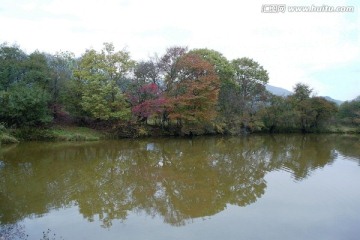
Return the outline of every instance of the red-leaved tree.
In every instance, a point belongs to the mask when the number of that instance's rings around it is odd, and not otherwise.
[[[166,105],[167,101],[163,96],[157,84],[153,83],[149,83],[141,86],[135,91],[135,94],[131,95],[129,98],[132,104],[132,111],[133,115],[137,117],[138,120],[147,122],[148,119],[152,117],[161,117]]]
[[[217,113],[216,108],[220,82],[212,64],[202,58],[198,54],[189,53],[181,56],[176,65],[177,77],[174,79],[168,79],[167,86],[168,86],[167,93],[169,100],[168,106],[169,118],[173,120],[176,119],[179,124],[188,123],[208,122],[214,119]]]

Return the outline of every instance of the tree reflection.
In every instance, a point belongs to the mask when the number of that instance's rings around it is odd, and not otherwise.
[[[337,148],[337,151],[348,159],[357,162],[360,167],[360,157],[359,159],[360,153],[360,139],[359,134],[357,135],[342,135],[336,136],[338,144],[336,150]]]
[[[154,139],[150,140],[128,140],[81,144],[67,143],[33,143],[21,144],[15,148],[0,152],[0,220],[2,224],[13,223],[30,216],[40,216],[54,209],[77,205],[81,214],[89,221],[100,219],[103,227],[111,227],[113,219],[126,220],[129,212],[145,213],[151,216],[160,216],[167,223],[177,226],[185,224],[193,218],[211,216],[223,210],[229,204],[244,206],[255,202],[265,193],[266,185],[265,176],[267,172],[282,169],[288,170],[297,181],[307,177],[316,169],[332,163],[335,159],[336,137],[308,135],[278,135],[276,136],[255,136],[239,138]]]

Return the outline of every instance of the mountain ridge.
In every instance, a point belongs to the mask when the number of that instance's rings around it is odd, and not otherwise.
[[[286,97],[294,93],[284,88],[278,87],[268,84],[265,85],[267,91],[268,91],[273,94],[279,96]],[[337,105],[341,105],[344,101],[338,100],[333,98],[329,96],[320,96],[331,102],[333,102],[337,104]]]

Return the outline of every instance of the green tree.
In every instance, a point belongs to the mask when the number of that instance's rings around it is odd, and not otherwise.
[[[48,91],[49,77],[49,68],[46,59],[45,54],[36,51],[27,56],[17,45],[9,46],[3,43],[0,47],[0,121],[6,122],[9,125],[21,126],[26,125],[35,125],[49,122],[51,119],[48,109],[49,97]]]
[[[316,131],[320,130],[324,128],[331,123],[331,121],[335,116],[338,110],[338,109],[337,105],[333,102],[331,102],[322,97],[315,97],[311,98],[311,108],[313,112],[312,117],[313,115],[312,123],[311,127]]]
[[[53,116],[56,118],[60,112],[64,110],[62,109],[65,104],[68,93],[72,91],[72,89],[67,89],[67,85],[69,81],[73,78],[73,70],[75,69],[76,63],[75,57],[73,53],[69,52],[59,52],[54,55],[47,55],[47,59],[50,70],[50,74],[49,91],[51,98],[51,105]]]
[[[161,77],[160,76],[160,69],[155,59],[151,59],[147,61],[141,61],[136,64],[134,72],[135,79],[137,83],[141,86],[141,85],[153,83],[157,85],[161,85],[160,81]]]
[[[14,45],[10,46],[4,43],[0,45],[0,91],[7,91],[11,86],[11,85],[16,83],[22,80],[22,75],[25,71],[25,63],[27,60],[28,56],[21,50],[19,46]]]
[[[215,50],[203,48],[204,49],[195,49],[188,52],[190,53],[197,54],[210,63],[214,66],[214,69],[220,80],[221,81],[225,81],[233,78],[234,75],[234,71],[233,67],[227,59],[219,52]]]
[[[294,86],[293,91],[294,89],[294,93],[292,96],[295,102],[300,103],[305,100],[309,99],[310,98],[313,91],[313,90],[309,85],[302,83],[298,83]]]
[[[297,116],[289,99],[279,96],[274,95],[270,95],[268,102],[266,107],[261,110],[260,115],[264,124],[267,129],[271,132],[291,131],[295,127],[295,123]]]
[[[25,72],[21,75],[22,79],[21,80],[30,87],[35,85],[39,87],[45,91],[48,91],[48,87],[50,82],[50,68],[47,61],[46,54],[38,51],[36,51],[30,54],[25,62]]]
[[[324,98],[320,97],[312,96],[311,95],[313,91],[308,84],[298,83],[294,87],[294,94],[289,96],[288,100],[291,104],[293,110],[289,110],[294,112],[295,118],[292,118],[295,128],[299,129],[303,132],[309,132],[318,131],[324,129],[330,122],[337,112],[337,108],[336,104],[328,101]]]
[[[339,117],[341,122],[345,124],[347,124],[355,126],[360,126],[360,96],[355,99],[349,102],[350,101],[347,101],[341,104],[339,108],[339,112],[338,117]]]
[[[257,62],[252,59],[248,58],[241,58],[239,59],[234,59],[231,63],[235,72],[234,79],[239,88],[238,96],[236,100],[238,103],[240,109],[241,119],[243,125],[245,129],[254,127],[257,128],[256,123],[255,113],[260,109],[266,98],[266,91],[265,86],[268,82],[269,79],[267,71]]]
[[[314,116],[314,113],[312,108],[311,95],[313,91],[313,89],[311,89],[309,85],[302,83],[298,83],[294,86],[293,91],[294,89],[294,94],[289,97],[297,116],[296,120],[296,124],[298,127],[302,132],[306,132],[310,130]]]
[[[123,80],[125,79],[134,65],[134,63],[130,58],[129,54],[126,50],[115,52],[114,47],[111,43],[105,43],[103,48],[100,53],[92,49],[87,51],[82,57],[79,63],[78,69],[74,73],[74,75],[77,80],[82,86],[81,105],[83,110],[96,119],[104,120],[113,119],[127,119],[130,115],[130,110],[126,103],[125,98],[120,88]]]
[[[21,126],[28,125],[36,125],[50,122],[52,119],[49,113],[48,105],[49,95],[46,91],[37,86],[33,86],[30,88],[26,85],[22,83],[12,85],[7,91],[0,91],[0,122],[4,121],[9,125]]]

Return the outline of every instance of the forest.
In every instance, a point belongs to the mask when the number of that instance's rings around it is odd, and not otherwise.
[[[344,102],[340,106],[321,97],[316,96],[311,86],[298,82],[293,88],[293,94],[285,97],[273,95],[264,88],[269,80],[268,71],[259,63],[251,58],[245,57],[229,60],[220,52],[206,48],[198,49],[176,46],[166,48],[164,55],[155,54],[146,60],[134,61],[127,49],[117,50],[112,43],[104,43],[102,50],[87,49],[79,58],[70,52],[64,51],[53,54],[37,51],[28,54],[16,44],[1,43],[0,48],[0,135],[4,142],[13,135],[18,138],[25,139],[37,134],[40,139],[52,138],[50,129],[60,129],[67,126],[84,127],[106,132],[113,137],[130,137],[164,135],[243,134],[258,132],[276,133],[281,132],[360,132],[360,96],[354,100]]]

